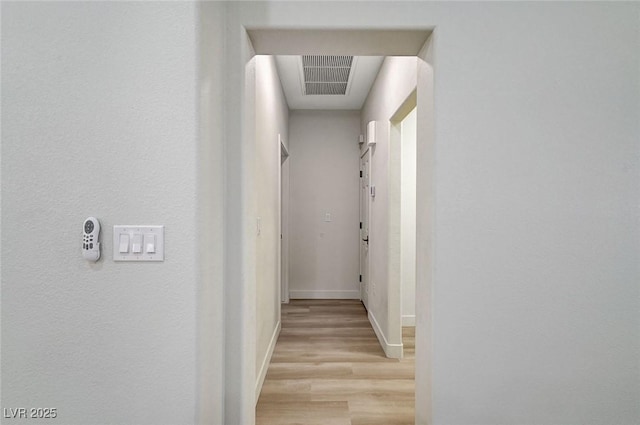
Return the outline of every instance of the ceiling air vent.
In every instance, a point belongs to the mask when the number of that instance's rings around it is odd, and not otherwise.
[[[347,95],[351,72],[351,68],[354,62],[354,56],[326,56],[304,55],[301,59],[305,95]]]

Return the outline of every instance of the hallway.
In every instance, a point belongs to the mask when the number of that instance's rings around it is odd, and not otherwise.
[[[405,358],[400,360],[386,358],[369,323],[364,307],[359,300],[292,300],[290,304],[282,304],[282,328],[257,406],[256,425],[297,425],[408,425],[414,423],[414,328],[404,328]]]

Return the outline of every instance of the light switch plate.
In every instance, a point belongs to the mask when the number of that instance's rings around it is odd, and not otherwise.
[[[114,261],[164,261],[164,226],[160,225],[113,225],[113,257]],[[133,245],[134,241],[142,244],[140,253],[134,252]],[[127,249],[123,249],[122,245],[128,243]],[[128,242],[126,236],[121,239],[121,235],[128,235]]]

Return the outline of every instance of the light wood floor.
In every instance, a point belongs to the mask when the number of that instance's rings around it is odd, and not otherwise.
[[[405,348],[405,358],[400,360],[386,358],[368,321],[365,310],[360,301],[350,300],[292,300],[290,304],[282,306],[282,328],[256,409],[256,425],[414,425],[414,386],[415,343],[413,328],[403,328],[403,341]]]

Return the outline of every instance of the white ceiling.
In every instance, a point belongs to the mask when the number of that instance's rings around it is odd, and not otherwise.
[[[385,57],[381,56],[361,56],[355,57],[351,70],[350,84],[346,95],[304,95],[304,82],[300,72],[300,56],[280,55],[275,57],[281,83],[290,109],[332,109],[355,110],[361,109]]]

